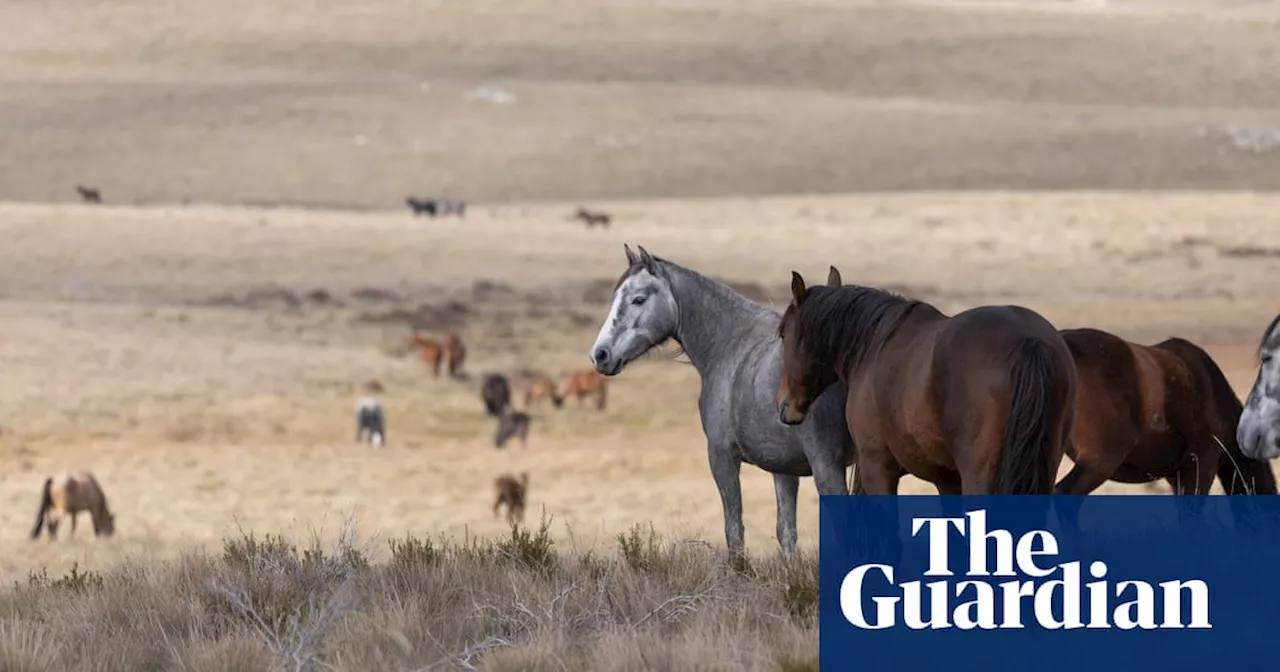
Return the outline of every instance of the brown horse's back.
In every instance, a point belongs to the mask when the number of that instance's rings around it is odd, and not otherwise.
[[[1171,339],[1154,346],[1131,343],[1115,335],[1095,329],[1063,330],[1076,363],[1080,384],[1076,416],[1071,437],[1071,456],[1076,463],[1071,472],[1058,484],[1057,491],[1066,494],[1087,494],[1108,480],[1130,483],[1143,483],[1162,478],[1170,481],[1177,491],[1206,494],[1219,467],[1227,437],[1222,435],[1223,428],[1231,424],[1230,438],[1234,440],[1234,419],[1239,417],[1239,403],[1218,368],[1202,349],[1182,339]],[[1227,397],[1221,396],[1222,385],[1229,393]],[[1217,444],[1215,435],[1224,440]]]

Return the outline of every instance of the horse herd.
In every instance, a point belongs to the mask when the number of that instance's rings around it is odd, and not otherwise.
[[[740,468],[746,462],[773,474],[777,507],[777,539],[784,556],[796,553],[796,503],[800,478],[812,476],[819,494],[897,494],[900,478],[907,473],[934,484],[940,494],[1088,494],[1108,480],[1135,484],[1165,479],[1177,494],[1207,494],[1216,476],[1227,495],[1278,494],[1270,463],[1280,452],[1280,315],[1265,328],[1259,349],[1260,370],[1244,405],[1206,350],[1180,337],[1145,346],[1094,328],[1059,329],[1034,310],[1020,306],[980,306],[948,316],[930,304],[872,287],[844,284],[837,268],[830,267],[826,285],[809,285],[793,271],[790,301],[783,314],[746,298],[727,285],[675,263],[623,245],[628,266],[614,285],[611,307],[588,354],[595,369],[570,372],[558,388],[549,378],[536,378],[525,389],[525,409],[546,397],[558,409],[568,395],[596,395],[599,410],[606,406],[606,379],[668,340],[675,340],[701,377],[698,410],[723,513],[726,544],[731,552],[744,551]],[[46,526],[53,537],[60,516],[90,510],[96,534],[111,535],[115,525],[100,488],[90,473],[61,473],[46,479],[32,539]],[[509,380],[491,373],[480,386],[486,413],[499,419],[498,448],[511,436],[526,438],[530,416],[513,408]],[[437,341],[414,334],[411,341],[438,378],[445,363],[451,377],[460,377],[467,350],[455,332]],[[522,515],[529,478],[525,473],[495,478],[494,514],[505,503],[510,522]],[[357,440],[386,443],[385,416],[374,398],[357,402]],[[1054,482],[1064,454],[1074,461],[1068,475]],[[849,466],[856,467],[851,485],[844,478]]]
[[[740,468],[745,461],[773,474],[777,504],[777,539],[784,555],[795,556],[798,478],[812,475],[819,494],[897,494],[900,478],[908,473],[934,484],[940,494],[1088,494],[1108,480],[1131,484],[1166,479],[1178,494],[1207,494],[1216,475],[1227,494],[1277,494],[1276,478],[1267,460],[1280,456],[1280,367],[1271,357],[1280,347],[1279,316],[1267,327],[1259,353],[1262,368],[1244,406],[1215,362],[1200,346],[1176,337],[1148,347],[1093,328],[1059,329],[1034,310],[1020,306],[980,306],[949,316],[928,303],[870,287],[844,284],[837,268],[831,266],[826,285],[810,286],[793,271],[790,302],[783,314],[751,301],[724,284],[672,262],[624,245],[628,267],[615,284],[612,304],[589,354],[597,372],[610,377],[668,339],[677,342],[701,376],[698,408],[724,516],[725,539],[731,553],[744,550]],[[1064,453],[1075,462],[1068,475],[1054,483]],[[848,466],[856,467],[851,488],[843,477]]]

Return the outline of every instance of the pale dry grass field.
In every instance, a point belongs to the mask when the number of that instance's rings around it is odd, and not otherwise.
[[[819,282],[834,263],[848,281],[887,287],[956,311],[986,302],[1030,305],[1063,327],[1098,326],[1144,343],[1179,334],[1207,347],[1242,395],[1254,379],[1254,345],[1275,311],[1280,197],[1253,192],[1280,187],[1280,52],[1274,48],[1280,3],[1195,0],[863,0],[371,0],[359,3],[144,0],[86,3],[0,1],[0,533],[0,580],[25,586],[0,595],[0,667],[7,669],[251,669],[283,657],[208,580],[249,581],[270,608],[292,609],[356,576],[370,605],[334,631],[328,663],[337,669],[455,668],[486,645],[488,669],[670,669],[811,669],[817,638],[810,582],[775,565],[773,484],[758,468],[742,469],[747,543],[758,569],[725,568],[721,510],[696,412],[697,375],[687,363],[655,354],[610,380],[608,409],[536,407],[528,446],[496,450],[478,392],[484,373],[506,373],[519,403],[527,381],[583,367],[629,243],[713,276],[781,310],[791,269]],[[531,477],[527,523],[547,517],[555,571],[487,564],[463,553],[403,567],[387,539],[496,540],[512,534],[491,512],[493,478],[526,470]],[[96,540],[84,515],[75,539],[28,541],[44,476],[63,467],[95,472],[117,516],[116,537]],[[267,553],[273,572],[255,575],[223,554],[224,540],[278,533],[333,542],[353,520],[373,569],[329,574]],[[467,380],[434,379],[406,345],[412,329],[460,332],[468,347]],[[355,444],[353,404],[370,378],[385,385],[389,446]],[[402,204],[409,195],[467,200],[467,218],[414,219]],[[666,557],[639,565],[617,546],[617,534],[651,526]],[[800,544],[810,559],[816,543],[816,493],[805,479],[799,509]],[[589,231],[567,217],[580,204],[611,211],[613,227]],[[48,583],[74,566],[106,574],[105,583]],[[105,206],[78,205],[76,184],[101,187]],[[1105,485],[1099,492],[1165,492],[1165,487]],[[904,493],[934,491],[909,477]],[[156,644],[155,628],[183,636]]]

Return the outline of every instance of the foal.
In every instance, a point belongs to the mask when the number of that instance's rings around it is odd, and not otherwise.
[[[982,306],[949,317],[928,304],[869,287],[842,286],[838,270],[832,266],[827,286],[806,287],[800,274],[792,272],[792,299],[777,329],[783,344],[783,372],[777,394],[779,418],[784,425],[801,424],[819,393],[838,380],[847,390],[846,419],[856,451],[857,475],[867,495],[896,494],[903,470],[935,484],[941,494],[1050,494],[1072,423],[1077,378],[1070,351],[1059,332],[1038,313],[1019,306]]]
[[[37,539],[43,527],[47,527],[49,539],[55,539],[60,520],[65,516],[71,516],[71,534],[74,535],[78,512],[89,511],[96,536],[111,536],[114,532],[114,516],[109,510],[104,492],[92,474],[86,471],[69,472],[62,471],[47,478],[43,485],[38,513],[34,527],[30,534],[31,539]]]
[[[542,377],[532,382],[526,389],[524,406],[527,410],[534,401],[540,402],[544,398],[550,399],[554,407],[559,408],[563,405],[564,400],[557,392],[554,382],[548,378]]]
[[[578,406],[581,407],[586,396],[594,394],[596,398],[596,410],[604,410],[607,402],[607,381],[602,374],[593,369],[584,369],[569,373],[565,378],[559,391],[559,395],[563,401],[572,395],[576,397]]]

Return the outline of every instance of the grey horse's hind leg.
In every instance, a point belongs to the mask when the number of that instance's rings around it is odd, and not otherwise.
[[[797,500],[799,484],[799,477],[780,474],[773,475],[777,505],[777,537],[784,559],[795,559],[797,542]]]
[[[744,527],[742,517],[742,508],[740,474],[741,461],[728,445],[718,446],[710,442],[708,446],[709,461],[713,477],[719,491],[723,509],[726,544],[731,554],[741,554],[744,550]]]

